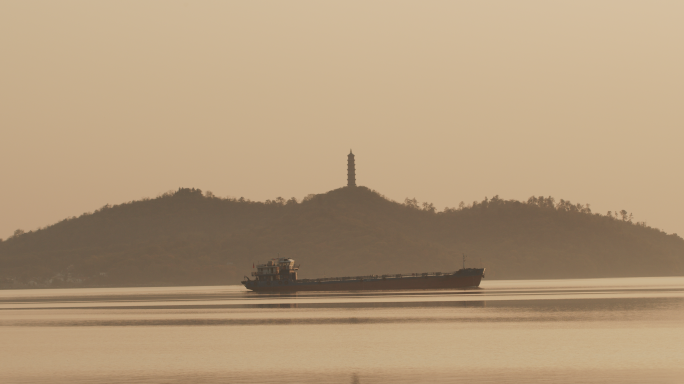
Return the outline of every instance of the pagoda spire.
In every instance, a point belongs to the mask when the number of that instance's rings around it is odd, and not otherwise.
[[[355,176],[355,164],[354,153],[353,155],[351,148],[348,157],[348,182],[347,186],[350,187],[356,187]]]

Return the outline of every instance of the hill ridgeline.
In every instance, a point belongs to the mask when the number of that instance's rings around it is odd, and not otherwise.
[[[293,258],[302,265],[300,278],[443,271],[447,272],[461,268],[462,254],[467,254],[467,267],[487,267],[487,279],[533,279],[684,275],[684,239],[632,221],[627,212],[603,214],[592,213],[589,207],[547,197],[533,197],[524,202],[494,198],[437,212],[432,205],[411,199],[399,204],[365,187],[345,187],[322,194],[310,195],[301,202],[279,198],[263,202],[219,198],[199,190],[182,188],[155,198],[109,206],[30,232],[17,231],[14,236],[0,243],[0,284],[1,288],[196,285],[236,284],[252,271],[252,264],[279,256]]]

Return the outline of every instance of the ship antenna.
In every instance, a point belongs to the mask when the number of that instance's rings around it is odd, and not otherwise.
[[[467,255],[463,254],[463,269],[465,269],[465,264],[466,256]]]

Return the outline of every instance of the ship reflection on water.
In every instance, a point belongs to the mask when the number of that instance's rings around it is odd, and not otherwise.
[[[336,293],[324,292],[292,292],[288,293],[258,292],[249,292],[248,295],[253,294],[260,299],[278,301],[277,303],[253,304],[254,308],[316,308],[320,309],[329,308],[405,308],[428,307],[461,307],[465,308],[486,306],[486,300],[451,300],[459,295],[482,295],[487,292],[481,288],[465,288],[454,290],[382,291],[352,291]],[[426,296],[433,298],[444,297],[445,301],[423,301],[419,299]],[[402,301],[408,298],[412,301]]]
[[[355,303],[337,303],[333,304],[329,303],[324,304],[312,303],[303,304],[291,303],[269,304],[257,304],[252,307],[257,308],[270,309],[277,308],[286,309],[297,308],[361,308],[365,307],[382,308],[393,308],[438,307],[450,307],[473,308],[481,308],[486,307],[486,301],[466,301],[462,302],[451,302],[415,303],[404,303],[400,302],[396,303],[365,303],[361,304]]]
[[[256,304],[255,307],[258,308],[268,309],[277,308],[282,308],[280,309],[289,308],[287,309],[294,308],[298,308],[298,304],[294,303],[284,303],[280,304]]]
[[[684,278],[646,278],[530,281],[488,281],[478,289],[408,291],[261,293],[248,292],[242,287],[192,287],[0,291],[0,338],[7,347],[0,349],[0,368],[3,383],[76,383],[97,382],[120,383],[383,383],[520,382],[591,383],[673,383],[684,377]]]

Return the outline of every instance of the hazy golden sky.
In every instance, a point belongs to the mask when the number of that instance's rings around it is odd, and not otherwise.
[[[99,207],[155,195],[180,186],[210,190],[217,195],[261,200],[325,192],[346,185],[346,155],[352,147],[357,157],[357,182],[398,201],[411,196],[442,208],[498,195],[505,199],[526,199],[532,195],[547,195],[592,205],[595,211],[626,209],[652,226],[684,235],[684,182],[682,178],[684,126],[684,2],[680,1],[217,1],[4,1],[0,2],[0,159],[2,166],[0,197],[0,237],[7,238],[17,227],[28,231]]]

